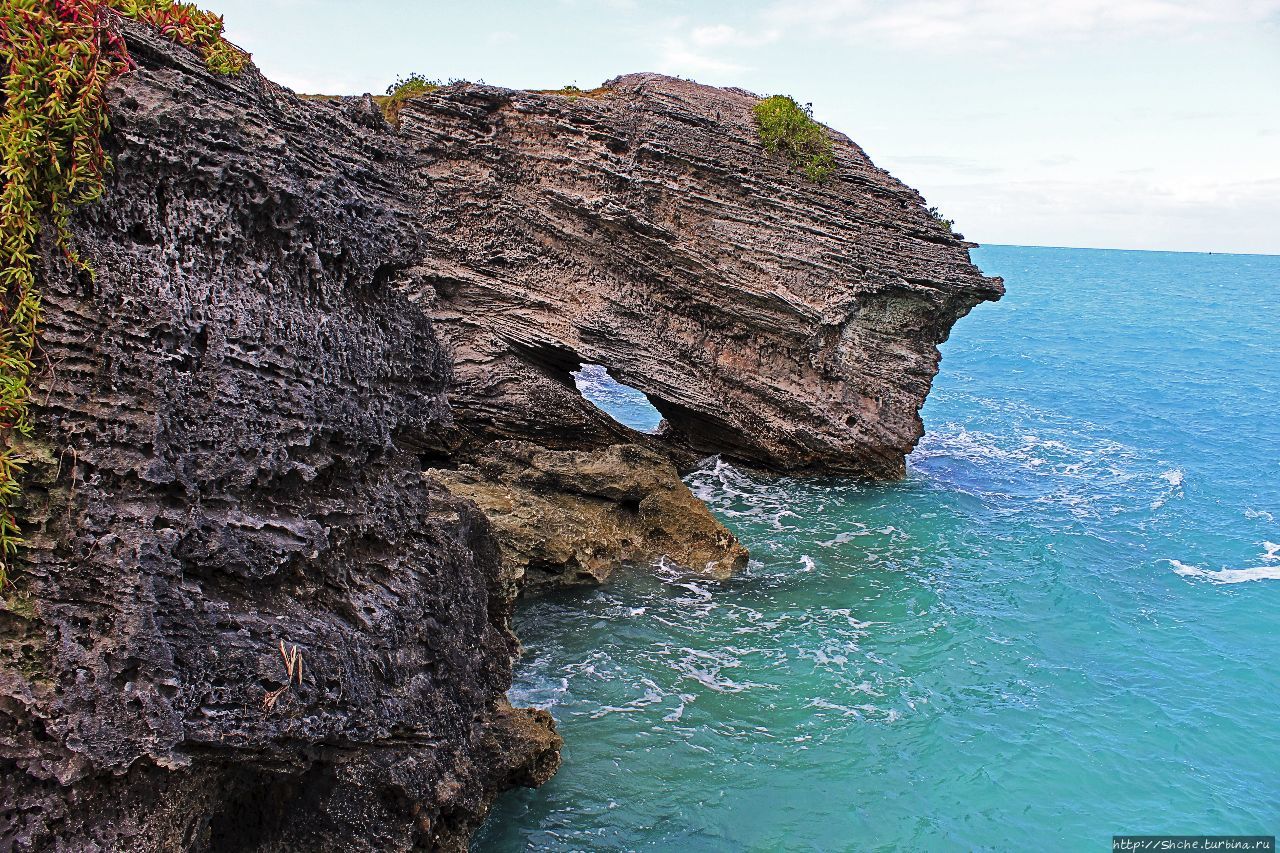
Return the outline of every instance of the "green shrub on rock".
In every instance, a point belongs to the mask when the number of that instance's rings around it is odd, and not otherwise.
[[[375,98],[388,120],[394,123],[398,123],[399,114],[402,107],[405,103],[414,97],[436,91],[442,85],[441,81],[430,79],[421,74],[413,73],[398,79],[387,87],[386,94]]]
[[[836,164],[832,142],[825,128],[813,119],[811,104],[802,106],[789,96],[777,95],[760,100],[752,109],[761,141],[767,152],[784,156],[811,180],[819,182],[827,180],[834,173]]]
[[[927,212],[930,216],[933,219],[948,230],[954,232],[954,220],[945,217],[936,206],[931,206],[927,208]]]

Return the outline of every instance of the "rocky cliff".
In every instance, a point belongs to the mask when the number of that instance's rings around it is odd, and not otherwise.
[[[660,444],[687,459],[716,453],[767,470],[810,470],[895,479],[905,473],[904,460],[924,431],[918,414],[939,364],[938,344],[974,305],[1002,294],[1000,281],[983,277],[969,261],[967,245],[929,215],[919,194],[872,164],[861,149],[836,132],[834,179],[817,185],[796,175],[784,160],[764,155],[752,121],[753,95],[650,74],[621,76],[588,96],[529,93],[472,85],[453,86],[416,100],[400,111],[403,133],[416,155],[415,178],[429,188],[425,207],[435,238],[413,284],[456,353],[452,406],[463,437],[532,436],[556,447],[614,443],[619,431],[578,398],[567,373],[583,362],[604,365],[616,379],[644,391],[669,424]]]
[[[555,769],[558,743],[547,714],[512,710],[505,701],[516,644],[508,626],[512,603],[488,522],[473,506],[423,478],[418,448],[449,423],[450,359],[426,315],[394,284],[395,270],[418,261],[428,244],[401,139],[359,110],[307,105],[255,74],[210,76],[192,55],[130,27],[131,47],[141,66],[112,95],[114,176],[106,200],[79,213],[74,238],[98,275],[73,275],[52,257],[45,266],[47,375],[39,394],[46,488],[29,487],[26,564],[9,588],[0,633],[0,848],[145,851],[462,848],[497,790],[542,781]]]
[[[46,305],[36,467],[27,490],[25,560],[0,613],[0,848],[87,850],[460,850],[501,789],[542,783],[557,768],[559,740],[546,713],[511,708],[505,699],[517,646],[508,621],[523,571],[607,573],[615,561],[665,556],[717,572],[745,556],[727,532],[686,504],[673,466],[713,452],[773,470],[822,469],[894,477],[921,430],[918,414],[951,323],[1000,288],[968,264],[966,246],[926,216],[920,199],[840,137],[836,179],[813,185],[762,153],[749,122],[750,95],[648,75],[621,78],[587,98],[454,85],[408,104],[393,128],[369,98],[305,102],[255,73],[212,77],[193,56],[131,25],[125,30],[139,67],[111,92],[113,174],[106,198],[76,214],[74,239],[98,275],[76,274],[50,250],[41,269]],[[669,423],[661,436],[642,436],[614,423],[577,396],[567,372],[588,360],[648,393]],[[563,543],[520,540],[496,495],[511,509],[555,519]]]

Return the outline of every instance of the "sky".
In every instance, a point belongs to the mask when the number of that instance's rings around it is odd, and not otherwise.
[[[392,80],[407,73],[474,80],[516,88],[590,87],[632,71],[653,71],[812,102],[815,117],[858,141],[877,164],[920,191],[972,241],[1007,244],[1280,254],[1280,0],[732,0],[542,0],[538,2],[401,2],[397,0],[209,0],[201,5],[225,15],[228,37],[250,51],[266,76],[300,92],[334,94],[381,93]]]

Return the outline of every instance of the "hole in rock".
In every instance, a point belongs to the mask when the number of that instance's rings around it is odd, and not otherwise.
[[[656,433],[663,417],[642,391],[617,382],[602,365],[584,364],[580,369],[571,373],[577,388],[584,398],[616,421],[632,429],[647,433]]]

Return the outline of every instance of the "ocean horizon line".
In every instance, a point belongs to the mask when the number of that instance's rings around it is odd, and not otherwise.
[[[982,242],[974,240],[979,247],[1031,248],[1066,249],[1088,251],[1140,252],[1154,254],[1187,254],[1210,255],[1225,255],[1247,257],[1280,257],[1280,252],[1271,253],[1263,252],[1242,252],[1199,250],[1151,249],[1084,246],[1073,246],[995,242]]]

